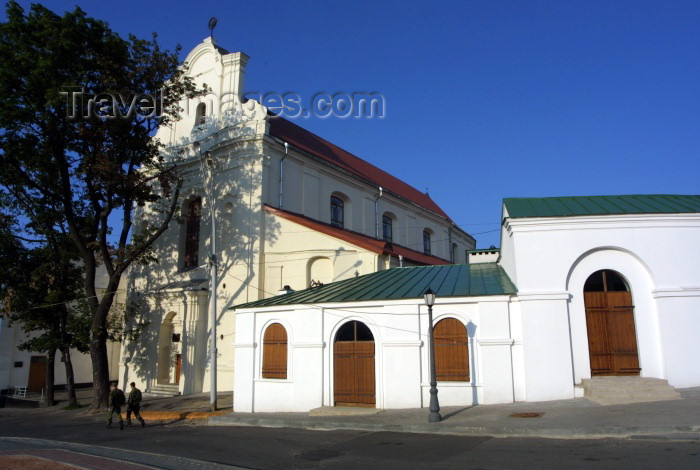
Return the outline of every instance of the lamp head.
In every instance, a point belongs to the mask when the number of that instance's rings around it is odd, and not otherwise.
[[[428,288],[424,295],[424,299],[425,303],[426,306],[431,307],[434,305],[436,296],[435,292],[430,288]]]

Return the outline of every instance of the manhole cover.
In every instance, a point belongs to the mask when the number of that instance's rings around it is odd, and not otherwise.
[[[509,415],[509,417],[514,418],[537,418],[541,417],[544,413],[538,412],[521,412],[519,413],[514,413]]]

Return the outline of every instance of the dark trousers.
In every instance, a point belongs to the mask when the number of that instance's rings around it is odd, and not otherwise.
[[[140,404],[132,404],[127,406],[127,423],[131,423],[131,413],[133,412],[134,416],[137,420],[142,421],[142,417],[141,417],[139,412],[140,410]]]
[[[108,424],[112,425],[113,418],[113,414],[117,414],[120,423],[124,421],[123,420],[121,416],[121,406],[116,406],[112,405],[114,406],[110,406],[108,418]]]

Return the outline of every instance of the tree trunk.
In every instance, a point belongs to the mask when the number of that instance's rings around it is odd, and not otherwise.
[[[68,346],[63,346],[61,351],[64,362],[66,374],[66,384],[68,395],[68,405],[77,405],[77,398],[75,388],[75,382],[74,373],[71,360],[70,349]]]
[[[100,331],[93,331],[90,343],[90,351],[93,373],[93,393],[94,391],[93,409],[99,409],[106,408],[108,404],[109,388],[109,370],[106,343],[107,338],[106,329]]]
[[[93,373],[93,384],[94,398],[92,408],[97,409],[106,408],[108,404],[109,388],[109,367],[106,343],[108,338],[107,329],[107,318],[119,284],[121,273],[112,273],[107,286],[97,305],[90,304],[92,319],[90,346],[90,351]],[[86,279],[86,292],[95,292],[94,273],[92,279]]]
[[[53,406],[55,402],[54,397],[55,364],[56,348],[51,348],[47,353],[46,376],[46,390],[45,390],[43,406]]]
[[[71,359],[69,338],[67,330],[67,319],[68,313],[66,305],[64,304],[61,309],[59,315],[59,325],[61,346],[60,347],[65,368],[66,376],[66,386],[68,394],[68,404],[69,406],[77,404],[77,400],[75,388],[75,378]]]

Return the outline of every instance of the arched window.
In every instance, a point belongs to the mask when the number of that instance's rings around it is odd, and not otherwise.
[[[384,214],[382,218],[382,228],[383,240],[392,244],[393,240],[393,221],[391,215]]]
[[[201,125],[205,124],[206,118],[206,104],[204,103],[199,103],[196,109],[196,116],[195,125]]]
[[[187,207],[184,255],[184,260],[183,267],[186,269],[193,268],[198,266],[199,239],[201,214],[201,198],[198,197],[191,200]]]
[[[331,220],[331,225],[342,228],[344,227],[344,201],[339,197],[334,195],[330,197]]]
[[[264,334],[263,345],[262,378],[283,379],[287,379],[287,334],[285,329],[280,323],[273,323],[267,327]]]
[[[374,339],[370,329],[363,323],[359,321],[349,321],[340,328],[336,334],[335,338],[335,342],[360,341],[374,341]]]
[[[469,366],[468,339],[466,327],[458,320],[453,318],[447,318],[440,321],[435,325],[433,331],[436,374],[437,381],[470,381]]]
[[[625,281],[617,272],[610,270],[600,270],[589,276],[584,285],[584,292],[625,292],[630,290]]]
[[[425,254],[431,254],[431,234],[429,230],[425,229],[423,232],[423,250]]]

